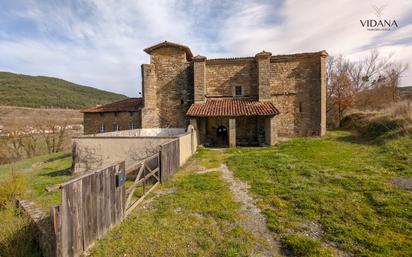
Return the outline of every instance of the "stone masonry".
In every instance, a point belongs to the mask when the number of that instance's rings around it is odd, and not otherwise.
[[[227,137],[229,145],[256,144],[273,144],[278,136],[286,137],[324,135],[326,127],[326,82],[325,61],[328,54],[324,51],[298,54],[282,55],[273,55],[269,52],[263,51],[251,57],[208,59],[204,56],[197,55],[193,57],[189,47],[165,41],[144,50],[151,56],[150,63],[142,66],[143,87],[145,104],[142,114],[142,127],[186,127],[189,123],[189,117],[185,114],[192,104],[203,104],[212,99],[232,98],[251,99],[258,101],[269,101],[279,110],[279,114],[273,117],[256,116],[252,117],[224,117],[216,118],[200,117],[192,120],[193,126],[206,131],[198,133],[204,142],[218,142],[216,129],[220,126],[226,127],[228,131]],[[196,119],[199,124],[194,124]]]
[[[264,51],[258,53],[252,57],[223,58],[211,59],[200,55],[194,56],[187,46],[165,41],[143,50],[150,55],[150,63],[141,65],[143,97],[142,107],[138,109],[140,120],[135,122],[142,128],[186,128],[189,123],[198,130],[199,143],[207,145],[221,144],[226,145],[271,145],[276,143],[277,137],[314,136],[323,136],[326,131],[326,51],[307,53],[277,55]],[[92,133],[96,130],[98,119],[96,115],[91,118],[85,117],[85,132]],[[108,113],[107,127],[111,126],[112,121]],[[129,119],[122,114],[117,120]],[[215,100],[226,100],[219,103]],[[90,131],[87,127],[93,127]]]

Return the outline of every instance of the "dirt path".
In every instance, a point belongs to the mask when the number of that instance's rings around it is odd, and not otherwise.
[[[219,168],[209,169],[197,172],[200,173],[205,173],[215,171],[220,171],[222,174],[222,178],[230,185],[230,189],[234,196],[236,201],[240,202],[242,204],[239,223],[243,228],[249,231],[257,238],[262,242],[255,246],[255,251],[264,256],[272,256],[281,254],[280,250],[280,243],[274,239],[266,224],[266,217],[261,213],[260,209],[256,206],[255,201],[248,193],[249,185],[234,177],[233,173],[224,163]]]

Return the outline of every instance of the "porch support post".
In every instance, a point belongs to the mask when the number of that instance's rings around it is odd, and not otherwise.
[[[229,118],[229,147],[236,147],[236,119],[234,118]]]
[[[265,119],[265,143],[268,145],[275,145],[277,141],[277,136],[276,121],[276,117],[268,117],[266,118]]]

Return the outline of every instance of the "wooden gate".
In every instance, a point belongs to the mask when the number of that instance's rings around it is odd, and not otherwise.
[[[126,210],[126,215],[128,215],[138,204],[142,202],[147,195],[155,188],[157,187],[160,182],[160,154],[156,154],[152,156],[145,159],[145,160],[134,165],[126,171],[126,181],[132,181],[131,185],[126,184],[126,204],[125,202]],[[141,190],[140,194],[135,195],[136,189],[141,185]]]
[[[62,204],[51,208],[51,220],[54,231],[54,256],[63,257],[75,257],[79,256],[109,229],[123,220],[160,182],[166,181],[172,177],[180,165],[179,140],[174,140],[160,147],[160,152],[137,163],[126,170],[124,161],[115,165],[75,178],[61,185],[62,193]]]
[[[165,144],[161,145],[160,149],[161,161],[161,179],[162,183],[165,182],[170,179],[179,167],[180,164],[179,141],[178,139],[172,141]]]
[[[92,244],[97,239],[113,226],[122,221],[124,217],[125,188],[120,179],[125,176],[125,161],[115,165],[71,180],[61,185],[62,193],[62,202],[61,206],[53,207],[51,211],[52,224],[54,225],[55,239],[55,248],[56,256],[78,256]]]

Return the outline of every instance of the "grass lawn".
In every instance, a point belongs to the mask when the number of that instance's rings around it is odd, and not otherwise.
[[[241,205],[234,201],[226,183],[221,178],[219,172],[212,172],[204,174],[194,173],[198,170],[200,152],[184,168],[179,171],[171,181],[162,185],[147,203],[137,209],[122,223],[112,230],[96,243],[96,247],[92,249],[91,256],[251,256],[253,252],[253,244],[256,240],[236,223],[237,214]]]
[[[40,256],[40,252],[34,241],[33,227],[28,218],[17,209],[12,198],[17,197],[33,201],[41,208],[48,212],[51,206],[60,202],[61,192],[58,190],[51,192],[46,192],[45,187],[58,184],[70,178],[67,172],[71,165],[71,157],[60,153],[56,153],[37,157],[12,164],[0,166],[0,256],[13,256],[17,257],[22,256]]]
[[[336,250],[360,256],[412,256],[412,192],[396,187],[389,179],[396,177],[412,177],[412,138],[405,138],[380,142],[379,145],[372,142],[362,142],[354,138],[349,132],[331,130],[325,138],[298,138],[278,146],[265,148],[239,148],[227,150],[232,155],[225,160],[227,164],[241,180],[247,181],[251,186],[250,190],[259,200],[258,205],[268,219],[268,225],[277,239],[293,254],[300,256],[323,256],[331,254]]]

